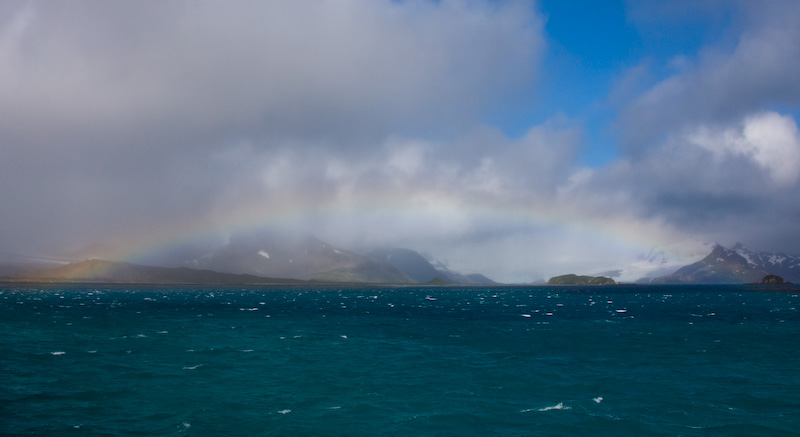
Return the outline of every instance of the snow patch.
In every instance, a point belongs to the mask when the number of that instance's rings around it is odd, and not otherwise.
[[[741,256],[746,260],[749,265],[754,266],[758,266],[758,263],[753,259],[752,255],[754,255],[753,253],[742,249],[735,250],[735,252]]]
[[[771,264],[775,265],[777,264],[782,265],[787,258],[779,255],[772,255],[769,260]]]

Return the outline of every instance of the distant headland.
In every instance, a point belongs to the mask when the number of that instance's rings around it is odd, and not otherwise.
[[[618,283],[612,279],[607,277],[601,276],[596,277],[583,275],[580,276],[575,274],[568,274],[550,278],[547,282],[547,285],[614,285]]]

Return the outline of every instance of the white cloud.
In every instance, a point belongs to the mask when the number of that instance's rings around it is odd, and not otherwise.
[[[781,185],[789,185],[795,183],[800,177],[800,136],[794,119],[788,115],[781,115],[775,112],[764,112],[748,116],[735,126],[718,128],[703,126],[698,127],[688,137],[691,142],[711,151],[718,157],[731,154],[744,156],[754,161],[758,166],[767,171],[774,182]]]

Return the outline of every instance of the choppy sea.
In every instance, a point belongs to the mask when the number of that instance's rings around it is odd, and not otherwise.
[[[331,435],[482,435],[516,436],[629,435],[800,435],[800,288],[764,288],[753,286],[477,287],[424,287],[296,288],[71,285],[65,286],[0,286],[0,435]]]

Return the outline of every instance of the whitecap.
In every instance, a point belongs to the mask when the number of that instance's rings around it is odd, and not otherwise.
[[[285,409],[283,410],[279,410],[278,413],[282,414],[286,414],[291,413],[291,410],[289,409]]]
[[[627,309],[617,309],[616,312],[619,313],[626,313],[627,311]]]
[[[569,410],[572,408],[564,405],[563,402],[559,402],[559,403],[553,406],[550,406],[538,409],[537,411],[542,412],[553,410]]]
[[[185,366],[181,369],[186,370],[194,370],[202,366],[202,364],[199,364],[195,366]]]
[[[533,317],[529,314],[522,314],[522,317],[526,318],[530,318]]]
[[[593,398],[593,400],[594,402],[599,404],[600,403],[603,401],[603,397],[598,397],[600,396]]]
[[[340,335],[341,338],[346,339],[348,338],[347,335]]]
[[[53,351],[55,352],[50,352],[51,355],[56,356],[64,355],[67,352],[61,351]]]

